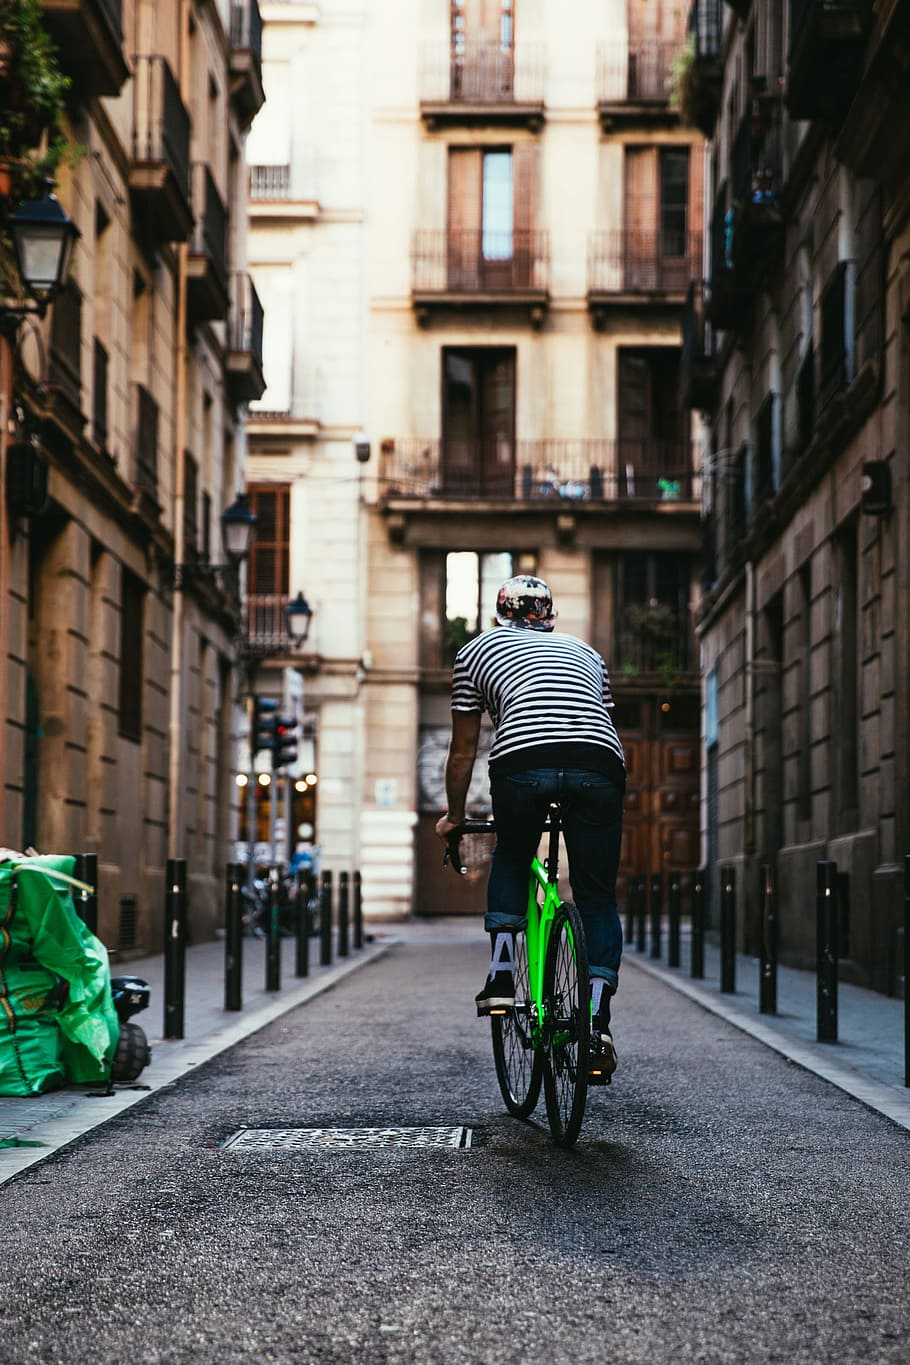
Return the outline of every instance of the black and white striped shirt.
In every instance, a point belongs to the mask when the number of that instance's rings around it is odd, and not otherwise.
[[[456,656],[453,675],[452,710],[467,712],[487,711],[496,731],[490,754],[490,775],[500,775],[541,767],[574,767],[604,772],[624,787],[625,773],[623,750],[608,710],[614,705],[606,665],[596,650],[571,635],[546,633],[527,628],[504,626],[485,631],[466,644]]]

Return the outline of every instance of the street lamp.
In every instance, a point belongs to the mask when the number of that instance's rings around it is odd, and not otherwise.
[[[1,311],[4,321],[11,319],[15,326],[26,315],[44,316],[48,306],[64,287],[68,276],[74,245],[80,233],[51,191],[48,181],[42,198],[22,204],[6,225],[13,244],[19,275],[25,292],[34,300],[33,304],[3,306]]]
[[[220,519],[224,551],[229,564],[238,565],[246,560],[249,554],[257,519],[250,506],[247,494],[239,493],[230,507],[223,512]]]
[[[297,597],[286,605],[285,612],[289,634],[294,642],[295,647],[300,648],[306,643],[308,637],[313,615],[313,609],[305,598],[302,591],[298,591]]]

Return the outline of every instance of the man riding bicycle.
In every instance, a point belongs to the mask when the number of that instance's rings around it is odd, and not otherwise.
[[[477,751],[482,714],[487,711],[495,728],[489,768],[496,841],[489,878],[485,924],[494,949],[487,981],[476,998],[478,1016],[514,1007],[514,935],[524,926],[530,861],[538,845],[551,801],[559,800],[573,896],[586,931],[593,1003],[591,1084],[599,1068],[604,1081],[616,1068],[616,1054],[610,1030],[610,1000],[617,987],[623,934],[616,904],[615,885],[620,853],[625,767],[622,747],[609,713],[613,701],[606,666],[597,651],[573,636],[553,633],[556,619],[550,587],[538,577],[518,576],[507,580],[498,592],[496,611],[497,626],[476,636],[457,653],[453,671],[451,740],[446,768],[447,813],[436,823],[436,834],[443,840],[465,820],[465,804]]]

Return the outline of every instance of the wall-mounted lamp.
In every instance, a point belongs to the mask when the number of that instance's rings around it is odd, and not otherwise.
[[[297,648],[301,647],[306,643],[309,633],[313,615],[313,609],[300,590],[296,597],[285,608],[288,632]]]
[[[30,304],[0,306],[0,320],[6,331],[14,331],[23,317],[30,315],[44,316],[49,305],[65,286],[68,277],[74,245],[80,234],[59,203],[47,182],[44,195],[38,200],[22,204],[6,224],[14,249],[17,267],[24,291],[34,301]]]
[[[229,570],[236,571],[249,555],[257,519],[250,507],[247,495],[239,492],[232,504],[222,513],[220,518],[223,549],[226,561],[223,565],[204,562],[174,565],[174,587],[181,590],[191,577],[208,577],[220,571]]]
[[[359,463],[364,464],[369,461],[371,452],[371,441],[369,435],[365,432],[361,431],[354,436],[353,441],[356,459]]]

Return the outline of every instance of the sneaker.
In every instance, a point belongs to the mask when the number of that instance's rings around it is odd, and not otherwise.
[[[588,1085],[608,1085],[618,1063],[616,1050],[608,1025],[603,1024],[597,1015],[592,1022],[592,1032],[588,1063]]]
[[[478,1017],[494,1014],[504,1014],[515,1005],[514,977],[511,972],[501,971],[491,978],[489,976],[483,988],[475,997]]]

